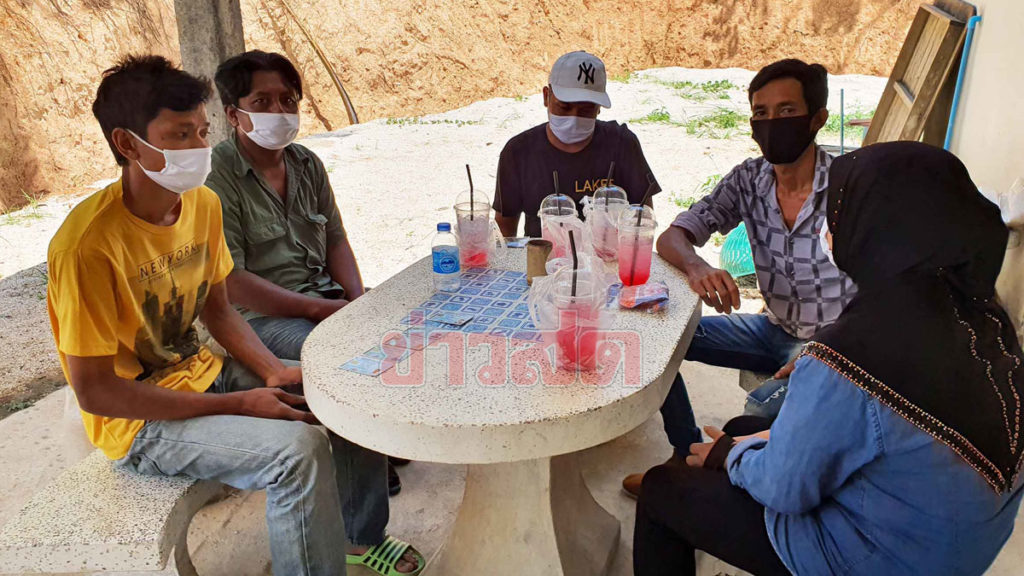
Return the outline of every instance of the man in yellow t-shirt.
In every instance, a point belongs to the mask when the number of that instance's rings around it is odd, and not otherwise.
[[[363,462],[381,456],[315,429],[312,414],[302,410],[303,397],[284,391],[284,386],[301,386],[301,368],[274,357],[229,302],[224,280],[234,267],[222,232],[222,213],[218,197],[203,185],[211,167],[205,104],[212,92],[208,81],[188,75],[159,56],[129,57],[105,73],[92,108],[122,172],[121,179],[85,200],[71,212],[49,246],[48,313],[65,375],[76,395],[90,440],[118,465],[147,475],[183,475],[220,481],[241,489],[266,489],[270,544],[274,574],[345,574],[344,515],[383,518],[380,529],[382,539],[388,506],[383,463],[367,474]],[[225,360],[200,343],[194,323],[198,317],[231,356]]]

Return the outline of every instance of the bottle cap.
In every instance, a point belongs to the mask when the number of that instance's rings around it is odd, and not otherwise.
[[[446,222],[442,222],[437,224],[437,231],[440,232],[449,232],[451,231],[451,227],[450,223]]]

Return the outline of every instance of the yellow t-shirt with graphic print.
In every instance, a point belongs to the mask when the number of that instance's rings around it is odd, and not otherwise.
[[[114,356],[117,376],[178,391],[202,393],[214,382],[222,366],[222,359],[200,343],[193,323],[202,310],[210,287],[224,281],[234,266],[223,236],[221,206],[217,195],[204,186],[182,194],[181,214],[172,226],[156,226],[133,215],[122,202],[122,185],[120,180],[85,200],[70,213],[50,244],[48,252],[49,279],[47,301],[50,320],[65,377],[71,382],[66,356],[91,357]],[[125,457],[144,421],[99,416],[81,412],[89,440],[113,460]]]

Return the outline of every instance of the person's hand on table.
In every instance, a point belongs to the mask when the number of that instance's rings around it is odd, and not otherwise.
[[[317,323],[321,322],[348,304],[350,300],[342,299],[321,299],[314,306],[309,318]]]
[[[691,264],[687,270],[687,280],[691,288],[701,299],[705,303],[720,313],[730,313],[733,309],[740,310],[740,296],[738,288],[731,275],[726,271],[712,267],[702,260]]]
[[[320,424],[312,413],[295,408],[306,404],[303,396],[288,393],[278,388],[257,388],[238,393],[241,397],[241,406],[239,411],[240,415],[261,418],[302,421],[311,424]]]

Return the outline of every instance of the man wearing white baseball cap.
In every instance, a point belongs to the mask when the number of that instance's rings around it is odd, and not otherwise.
[[[517,236],[521,213],[526,215],[525,236],[536,237],[541,235],[538,211],[543,198],[554,192],[552,172],[559,171],[560,192],[574,198],[579,210],[582,199],[601,187],[612,183],[625,189],[631,203],[641,203],[649,185],[653,184],[652,194],[660,191],[636,137],[624,124],[596,120],[601,108],[612,105],[606,90],[607,78],[604,63],[597,57],[581,50],[563,55],[555,62],[543,91],[544,104],[548,114],[548,122],[534,127],[512,138],[500,153],[494,205],[497,223],[505,237]],[[609,170],[613,161],[616,168],[609,182]]]

